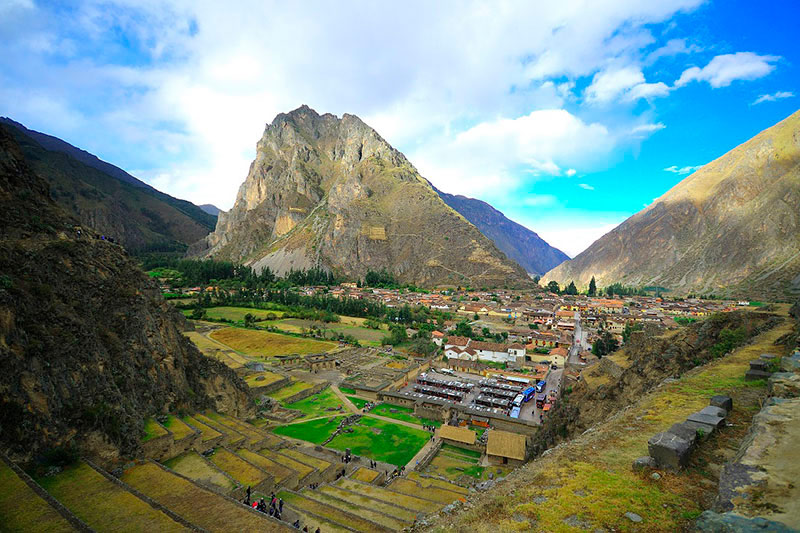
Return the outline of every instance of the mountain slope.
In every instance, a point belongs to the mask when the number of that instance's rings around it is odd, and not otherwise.
[[[199,206],[197,206],[205,212],[215,217],[217,217],[219,214],[221,210],[212,204],[203,204]]]
[[[405,157],[356,116],[345,114],[341,119],[331,114],[319,115],[306,105],[288,114],[279,114],[267,128],[257,146],[257,156],[231,210],[220,214],[216,229],[194,253],[237,261],[242,260],[258,269],[268,266],[278,272],[318,266],[351,278],[361,278],[370,270],[388,269],[401,281],[429,285],[519,285],[529,283],[526,272],[502,253],[474,226],[445,204]]]
[[[544,278],[586,286],[593,274],[601,286],[616,282],[632,285],[659,285],[681,292],[695,291],[755,297],[785,297],[800,290],[800,111],[705,166],[679,183],[647,208],[633,216],[594,243],[583,253],[547,273]]]
[[[86,225],[105,235],[115,238],[133,253],[152,251],[183,251],[190,244],[207,235],[215,225],[216,217],[187,201],[174,198],[155,189],[118,168],[57,138],[30,130],[8,118],[0,118],[0,122],[7,125],[21,147],[27,160],[38,174],[48,180],[54,198],[60,205]]]
[[[227,366],[203,356],[181,333],[185,322],[176,310],[164,301],[156,284],[147,277],[119,246],[102,239],[88,228],[80,228],[49,196],[47,183],[33,172],[6,126],[0,125],[0,350],[0,446],[23,461],[58,447],[76,447],[80,452],[107,462],[120,454],[136,454],[144,418],[161,412],[212,408],[247,417],[252,409],[248,387]]]
[[[474,225],[511,259],[517,262],[531,274],[541,275],[570,258],[565,253],[551,246],[534,232],[523,226],[509,219],[502,213],[486,202],[460,195],[454,195],[442,192],[433,187],[446,204],[458,212]]]

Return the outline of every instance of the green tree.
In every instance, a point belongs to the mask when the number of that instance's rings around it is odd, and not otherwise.
[[[467,337],[472,337],[473,333],[472,332],[472,328],[466,320],[463,320],[456,325],[455,334],[456,336]]]
[[[206,315],[206,310],[202,307],[199,305],[193,309],[191,317],[196,320],[198,320],[203,319]]]
[[[573,281],[570,281],[570,282],[566,289],[565,288],[565,293],[569,295],[577,295],[578,291]]]
[[[600,334],[600,338],[595,341],[592,346],[592,353],[600,358],[614,351],[619,347],[619,343],[613,335],[609,331],[605,330]]]
[[[473,317],[473,320],[477,321],[481,317],[479,317],[478,313],[475,313]]]
[[[484,337],[488,337],[492,335],[491,330],[487,327],[483,327],[482,330],[482,334]]]
[[[556,294],[560,294],[560,288],[558,283],[554,280],[548,283],[547,287],[549,291]]]
[[[246,313],[244,317],[244,324],[245,328],[251,328],[255,326],[255,316],[250,313]]]
[[[588,293],[589,296],[596,296],[597,292],[597,288],[595,278],[593,275],[592,277],[589,284]]]

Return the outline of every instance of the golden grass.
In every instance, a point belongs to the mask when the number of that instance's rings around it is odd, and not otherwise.
[[[281,491],[277,494],[288,504],[295,508],[302,509],[321,517],[346,526],[362,533],[373,533],[378,530],[375,524],[356,515],[345,511],[341,509],[324,504],[297,493],[293,493]]]
[[[210,461],[237,481],[243,485],[248,486],[256,486],[267,478],[267,474],[254,467],[240,457],[223,448],[218,448],[213,455],[209,456]]]
[[[431,501],[389,490],[373,485],[368,485],[357,482],[348,478],[340,478],[334,485],[346,490],[388,503],[397,505],[409,510],[421,512],[433,512],[437,510],[442,506]]]
[[[164,465],[178,473],[182,474],[188,478],[204,485],[216,487],[226,493],[232,490],[236,487],[235,483],[230,479],[211,466],[207,461],[194,451],[190,451],[164,462]]]
[[[416,496],[442,504],[447,505],[459,499],[462,495],[451,491],[431,486],[422,489],[415,481],[403,478],[397,478],[388,485],[388,489],[408,495]]]
[[[351,474],[350,478],[360,481],[364,483],[370,484],[379,476],[379,472],[370,469],[365,467],[361,467]]]
[[[65,469],[57,475],[41,479],[39,483],[55,498],[89,526],[99,531],[188,531],[185,527],[174,521],[168,516],[117,485],[113,483],[82,461],[76,465]]]
[[[146,442],[155,438],[161,437],[167,435],[167,431],[162,427],[152,418],[145,419],[144,427],[145,435],[142,439],[142,442]]]
[[[164,425],[173,435],[175,440],[179,440],[187,437],[193,434],[195,432],[188,425],[174,415],[169,415]]]
[[[186,332],[183,334],[190,339],[204,355],[219,360],[231,368],[235,369],[243,367],[247,360],[235,353],[228,347],[209,338],[204,335],[197,332]]]
[[[186,423],[197,429],[201,432],[202,437],[201,438],[203,442],[216,438],[221,436],[222,434],[216,430],[194,418],[190,416],[184,416],[181,420]]]
[[[250,531],[279,530],[278,524],[246,509],[240,505],[229,501],[213,493],[165,471],[150,462],[127,470],[122,476],[122,480],[192,523],[211,532]]]
[[[245,440],[245,436],[234,430],[216,421],[201,413],[195,413],[194,418],[200,422],[228,436],[228,444],[234,446],[240,444]]]
[[[301,480],[314,471],[314,469],[307,465],[282,454],[267,449],[263,449],[258,452],[261,455],[295,471],[298,473],[298,478]]]
[[[327,494],[348,502],[364,507],[368,507],[376,510],[405,522],[413,522],[417,515],[417,512],[399,507],[364,495],[348,491],[336,486],[330,485],[323,486],[318,489],[322,493]]]
[[[225,428],[236,431],[245,436],[249,443],[254,444],[260,443],[267,438],[265,434],[263,434],[256,430],[254,426],[233,418],[211,411],[208,411],[204,414],[209,418],[225,429]]]
[[[300,338],[264,331],[231,327],[215,331],[210,334],[211,338],[247,355],[267,358],[278,355],[305,354],[317,353],[329,351],[339,345],[331,342]]]
[[[292,474],[292,470],[264,456],[243,448],[235,452],[239,455],[268,473],[273,476],[276,484],[280,483]]]
[[[284,378],[282,375],[271,372],[265,371],[247,375],[244,379],[249,387],[263,387],[280,380]],[[257,379],[262,378],[264,379]]]
[[[464,495],[470,494],[468,489],[452,483],[439,479],[421,476],[418,472],[413,471],[408,474],[408,478],[414,480],[423,488],[432,487],[436,487]]]
[[[301,495],[312,500],[320,502],[324,504],[364,518],[395,531],[401,531],[408,526],[408,522],[400,520],[377,511],[372,504],[366,505],[361,505],[339,499],[328,493],[317,491],[302,490]]]
[[[36,494],[8,465],[0,460],[0,530],[10,532],[46,531],[59,533],[75,531],[71,524],[43,499]]]
[[[267,395],[281,402],[299,392],[313,387],[313,384],[301,381],[295,381],[287,386],[272,392]]]
[[[281,450],[281,453],[308,465],[313,467],[319,471],[323,471],[332,465],[332,463],[313,456],[308,455],[297,449],[290,449],[286,448]]]

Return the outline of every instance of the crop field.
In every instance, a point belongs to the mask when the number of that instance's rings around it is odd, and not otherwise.
[[[301,381],[295,381],[289,385],[268,394],[271,397],[276,400],[281,401],[303,390],[313,387],[313,384]]]
[[[236,322],[243,322],[245,315],[252,314],[256,319],[267,320],[273,320],[283,316],[283,312],[249,308],[245,307],[212,307],[205,309],[207,318],[214,320],[230,320]],[[183,313],[189,318],[194,310],[183,310]]]
[[[186,528],[174,521],[167,515],[149,505],[131,493],[107,479],[83,461],[65,469],[57,475],[38,479],[40,485],[90,527],[105,531],[185,531]]]
[[[405,466],[430,439],[430,433],[372,418],[363,417],[356,425],[350,426],[354,431],[350,433],[339,433],[327,446],[341,451],[350,448],[353,454],[367,457],[399,466]]]
[[[208,464],[200,455],[193,451],[189,451],[165,462],[163,464],[172,470],[185,476],[190,479],[207,486],[213,486],[225,492],[227,492],[235,488],[235,484],[228,478]]]
[[[342,416],[311,420],[294,424],[290,424],[274,428],[273,432],[279,435],[295,438],[316,444],[320,444],[326,440],[333,432],[337,428]]]
[[[238,456],[223,448],[217,448],[214,453],[208,459],[219,468],[227,473],[234,479],[243,485],[256,485],[263,481],[267,475]]]
[[[408,407],[389,404],[382,404],[373,408],[370,412],[385,417],[420,425],[433,425],[437,427],[441,426],[441,422],[429,419],[417,417],[418,416],[413,415],[413,409]]]
[[[380,342],[387,333],[386,329],[377,330],[361,326],[365,319],[360,319],[353,317],[341,317],[341,322],[333,322],[329,323],[311,320],[295,318],[287,318],[279,320],[272,320],[261,325],[272,325],[282,330],[294,333],[300,333],[313,327],[323,330],[327,330],[346,335],[351,335],[359,341],[362,345],[375,346],[381,346]]]
[[[0,461],[0,517],[2,517],[2,530],[12,532],[24,532],[37,530],[51,532],[72,532],[76,530],[52,507],[46,501],[40,497],[10,468],[4,462]]]
[[[331,342],[300,338],[265,331],[231,327],[218,330],[210,334],[211,338],[224,344],[235,350],[251,356],[267,358],[278,355],[307,354],[325,352],[335,348],[338,344]]]
[[[284,407],[291,409],[298,410],[304,413],[304,416],[297,420],[304,420],[316,417],[330,415],[333,413],[327,409],[335,409],[339,412],[343,411],[342,401],[332,392],[330,388],[326,388],[322,392],[300,401],[288,404],[284,404]]]

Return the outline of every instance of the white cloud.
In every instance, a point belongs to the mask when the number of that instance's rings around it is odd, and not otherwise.
[[[629,90],[625,97],[626,100],[631,101],[635,101],[641,99],[645,99],[650,100],[657,97],[663,97],[669,95],[670,89],[664,82],[657,82],[655,83],[641,83],[634,86]]]
[[[736,80],[753,80],[766,76],[775,69],[774,63],[780,60],[780,56],[760,55],[750,52],[738,52],[733,54],[717,55],[702,69],[696,66],[686,69],[675,83],[678,88],[694,81],[706,81],[714,88],[726,87]]]
[[[676,165],[675,165],[662,169],[665,171],[673,173],[680,175],[686,175],[692,173],[701,168],[704,165],[679,167]]]
[[[652,99],[669,95],[670,89],[664,82],[649,83],[645,81],[645,77],[641,69],[636,66],[627,66],[620,68],[614,68],[598,72],[593,78],[592,82],[585,90],[586,101],[591,104],[604,104],[621,102],[634,102],[640,99]]]
[[[579,186],[580,187],[586,190],[589,190],[592,191],[596,189],[592,186],[588,184],[584,183],[580,183]]]
[[[550,225],[537,229],[537,233],[548,243],[563,251],[572,258],[573,258],[586,249],[598,239],[619,225],[625,218],[621,218],[618,222],[604,224],[588,223],[584,223],[573,225],[566,224]]]
[[[795,96],[794,92],[788,91],[779,91],[772,94],[764,94],[759,96],[751,105],[756,105],[765,102],[771,102],[776,101],[782,99],[791,98]]]
[[[687,45],[685,39],[676,39],[678,38],[670,40],[664,45],[649,53],[645,61],[646,64],[651,65],[663,57],[670,57],[683,54],[689,54],[703,50],[698,45]]]
[[[574,176],[577,172],[575,169],[571,168],[567,170],[566,170],[565,174],[569,177],[570,177]]]
[[[658,122],[660,123],[649,123],[639,124],[635,126],[630,130],[630,134],[635,137],[648,136],[653,133],[661,130],[666,128],[665,124]]]

